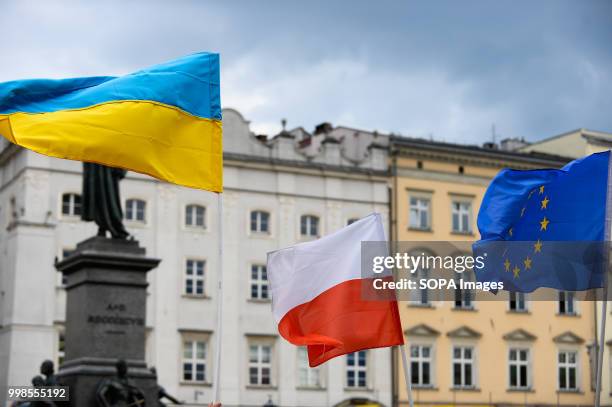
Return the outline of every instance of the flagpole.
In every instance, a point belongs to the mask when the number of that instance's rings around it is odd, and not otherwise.
[[[405,344],[399,345],[401,353],[403,367],[404,373],[405,383],[408,395],[409,407],[414,407],[414,403],[412,395],[412,389],[410,377],[410,367],[405,349],[407,345]]]
[[[221,192],[217,194],[218,200],[218,256],[217,285],[217,325],[215,335],[216,335],[215,354],[213,381],[213,402],[220,402],[220,383],[221,361],[222,333],[222,317],[223,295],[223,196]]]
[[[612,150],[609,153],[606,203],[605,228],[604,234],[605,238],[605,268],[604,281],[602,293],[602,309],[600,329],[600,339],[598,345],[597,368],[595,400],[595,407],[600,407],[603,358],[605,342],[605,331],[607,315],[608,274],[612,271],[610,267],[610,246],[612,227],[612,167],[611,163],[612,159]]]

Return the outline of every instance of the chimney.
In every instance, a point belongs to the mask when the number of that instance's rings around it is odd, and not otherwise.
[[[530,144],[530,143],[526,142],[523,138],[513,137],[515,138],[508,138],[501,140],[500,145],[501,150],[506,151],[515,151]]]
[[[314,134],[316,135],[324,133],[328,133],[332,131],[334,129],[333,128],[332,124],[328,122],[324,122],[316,126],[315,129]]]

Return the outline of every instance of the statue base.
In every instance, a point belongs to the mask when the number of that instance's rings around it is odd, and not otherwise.
[[[55,265],[63,274],[66,280],[65,362],[61,365],[57,376],[62,383],[70,387],[70,406],[99,406],[96,396],[97,390],[103,380],[116,376],[116,362],[120,359],[127,361],[129,382],[139,388],[145,395],[145,405],[154,406],[158,404],[156,375],[148,370],[145,361],[145,337],[147,272],[156,267],[160,260],[145,257],[145,250],[134,240],[113,239],[97,236],[79,243],[74,253]]]

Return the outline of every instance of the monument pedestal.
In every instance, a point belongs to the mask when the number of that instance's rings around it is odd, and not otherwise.
[[[137,241],[107,238],[96,236],[79,243],[74,253],[55,265],[66,278],[66,297],[65,360],[57,374],[62,383],[70,387],[71,406],[97,406],[96,391],[102,380],[116,375],[115,363],[121,358],[128,363],[128,379],[145,393],[146,406],[157,406],[157,384],[155,375],[147,369],[145,361],[145,337],[147,272],[156,267],[160,260],[145,257],[145,249],[140,247]]]

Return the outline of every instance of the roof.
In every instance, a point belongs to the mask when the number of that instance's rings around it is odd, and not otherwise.
[[[604,138],[608,137],[612,139],[612,133],[605,132],[601,131],[591,130],[583,128],[579,128],[549,137],[530,143],[530,146],[536,145],[556,139],[560,138],[577,133],[584,135],[596,137],[604,137]]]
[[[418,138],[399,136],[391,136],[392,152],[396,153],[398,148],[416,148],[433,150],[441,152],[469,154],[476,156],[487,158],[502,159],[516,161],[523,161],[532,163],[536,163],[558,165],[562,165],[573,160],[573,158],[563,156],[537,152],[520,152],[486,148],[477,145],[459,144],[429,140]]]

